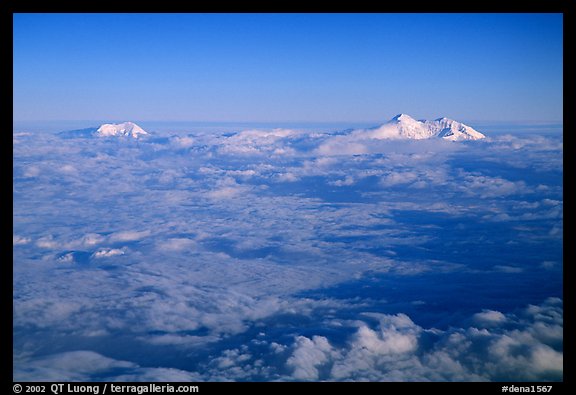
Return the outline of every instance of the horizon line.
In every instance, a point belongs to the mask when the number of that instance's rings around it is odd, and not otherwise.
[[[40,123],[44,122],[48,123],[61,122],[142,122],[187,123],[227,124],[241,123],[245,124],[249,123],[254,124],[270,124],[277,123],[288,124],[292,123],[305,124],[328,124],[371,123],[383,122],[383,119],[375,120],[285,120],[207,120],[185,119],[176,120],[148,119],[115,119],[109,118],[104,120],[102,119],[46,119],[24,120],[12,120],[13,124],[18,123]],[[548,124],[563,125],[563,120],[490,120],[468,119],[463,119],[463,121],[459,119],[449,118],[461,122],[487,123],[508,124],[540,124],[544,125]],[[432,118],[423,118],[417,117],[416,120],[432,120],[441,118],[442,117]]]

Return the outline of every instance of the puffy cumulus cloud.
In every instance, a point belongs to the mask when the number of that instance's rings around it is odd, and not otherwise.
[[[542,305],[530,306],[519,314],[506,315],[489,309],[474,315],[474,321],[490,328],[478,329],[474,326],[467,328],[454,328],[444,331],[422,328],[404,314],[391,315],[371,314],[373,318],[379,318],[379,325],[373,330],[365,321],[358,322],[358,329],[343,348],[332,346],[327,338],[317,336],[310,338],[302,336],[297,337],[292,347],[292,354],[285,363],[292,371],[292,378],[299,380],[356,380],[389,381],[504,381],[562,380],[563,374],[562,329],[562,301],[554,298],[545,301]]]
[[[561,348],[563,336],[563,319],[562,300],[558,298],[548,298],[543,305],[531,305],[523,312],[530,320],[534,320],[536,323],[528,328],[530,334],[544,343],[553,345]]]
[[[349,343],[349,348],[340,351],[340,355],[336,359],[330,373],[330,378],[338,380],[377,380],[382,373],[396,375],[396,369],[407,369],[414,354],[418,348],[419,334],[422,330],[419,326],[415,325],[409,317],[403,314],[396,315],[378,315],[380,322],[378,329],[374,330],[362,323]]]
[[[277,128],[270,130],[246,130],[234,135],[227,140],[232,141],[254,141],[258,142],[270,140],[274,141],[280,139],[293,136],[301,134],[299,132],[288,129]]]
[[[483,326],[487,326],[498,325],[506,321],[506,318],[504,314],[498,311],[490,310],[486,310],[475,314],[473,318],[476,323]]]
[[[259,360],[249,352],[249,348],[246,344],[237,348],[224,350],[219,357],[214,358],[208,365],[207,379],[211,381],[249,380],[253,377],[257,377],[263,373],[261,372],[267,368],[263,366],[263,361]]]
[[[461,144],[453,144],[453,142],[437,139],[412,140],[408,139],[380,139],[371,131],[361,130],[357,130],[347,134],[338,134],[334,135],[326,134],[318,146],[312,153],[322,156],[341,156],[371,154],[375,154],[396,153],[414,155],[414,159],[419,159],[433,151],[436,154],[454,152],[462,149]]]
[[[97,251],[92,254],[92,257],[96,259],[106,258],[120,255],[124,255],[126,253],[126,249],[125,248],[121,249],[105,248]]]
[[[41,248],[46,249],[54,249],[58,247],[59,246],[58,242],[54,239],[52,235],[42,237],[36,241],[36,245]]]
[[[256,154],[292,155],[297,152],[290,146],[291,141],[299,136],[303,133],[295,130],[276,128],[271,130],[247,130],[227,136],[219,140],[218,145],[218,152],[222,154],[243,155]]]
[[[563,303],[562,299],[555,297],[551,297],[546,299],[544,303],[540,305],[530,305],[525,309],[524,314],[530,318],[539,322],[543,322],[552,323],[556,325],[561,325],[563,321]]]
[[[396,315],[376,315],[380,320],[379,331],[372,331],[369,327],[362,325],[359,329],[353,342],[361,348],[367,349],[379,354],[401,354],[415,350],[417,343],[417,336],[419,329],[407,315],[403,314]]]
[[[294,347],[295,349],[292,355],[287,361],[287,366],[293,369],[293,378],[300,380],[319,380],[319,367],[330,361],[333,350],[327,339],[322,336],[315,336],[311,339],[304,336],[297,336]]]

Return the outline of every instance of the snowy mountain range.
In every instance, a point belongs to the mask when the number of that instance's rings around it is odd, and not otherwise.
[[[486,138],[486,136],[467,125],[448,118],[440,118],[433,120],[417,120],[406,114],[400,114],[380,126],[364,129],[352,129],[336,134],[328,133],[326,144],[335,143],[356,142],[370,140],[419,140],[437,138],[453,141],[478,140]],[[116,124],[103,124],[99,127],[68,131],[59,133],[63,137],[69,138],[88,137],[125,137],[138,138],[149,134],[136,124],[128,121]],[[271,140],[275,141],[302,135],[293,131],[274,129],[274,132],[264,131],[244,131],[240,133],[235,133],[230,137],[225,139],[225,145],[232,146],[235,150],[244,149],[246,144],[270,146]]]
[[[119,136],[127,136],[137,138],[141,135],[145,135],[149,134],[136,124],[132,122],[124,122],[117,124],[103,124],[96,130],[95,135],[100,137]]]
[[[368,129],[358,130],[353,132],[354,136],[377,139],[413,139],[417,140],[433,138],[442,138],[446,140],[456,141],[469,140],[478,140],[487,137],[469,126],[451,119],[445,118],[440,118],[432,121],[426,120],[416,120],[408,115],[404,114],[399,114],[383,125]]]

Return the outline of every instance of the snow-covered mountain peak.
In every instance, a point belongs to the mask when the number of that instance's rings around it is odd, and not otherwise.
[[[444,117],[431,121],[425,121],[424,124],[438,136],[438,137],[453,141],[468,140],[477,140],[485,138],[485,135],[477,131],[469,126],[454,120]]]
[[[390,122],[395,122],[393,121],[402,122],[417,122],[417,121],[407,114],[401,113],[392,118]]]
[[[424,120],[416,120],[410,116],[402,113],[397,115],[386,123],[380,126],[364,132],[359,131],[359,134],[364,134],[366,137],[378,139],[413,139],[417,140],[433,138],[441,138],[452,141],[469,140],[477,140],[485,138],[483,134],[464,124],[445,117],[439,118],[432,121]]]
[[[149,134],[140,127],[132,122],[125,122],[117,124],[104,124],[99,127],[96,132],[95,135],[102,137],[117,136],[127,136],[137,138],[141,135],[145,135]]]

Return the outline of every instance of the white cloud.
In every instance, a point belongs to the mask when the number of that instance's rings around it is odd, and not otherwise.
[[[75,261],[73,253],[67,253],[57,258],[58,261],[62,263],[72,263]]]
[[[291,156],[296,155],[297,151],[290,147],[282,147],[280,148],[275,148],[273,152],[274,155],[281,156]]]
[[[416,347],[417,342],[416,337],[419,331],[411,319],[404,314],[390,315],[371,314],[374,318],[379,318],[380,322],[380,331],[374,331],[363,325],[359,328],[354,341],[357,346],[368,349],[380,354],[398,354],[413,351]]]
[[[164,241],[160,241],[162,242],[157,243],[159,249],[161,250],[178,252],[181,251],[188,251],[196,247],[196,243],[194,240],[186,238],[171,238]]]
[[[243,189],[239,187],[233,186],[224,186],[217,189],[208,192],[207,195],[210,198],[217,200],[225,199],[229,199],[237,196],[242,193]]]
[[[109,380],[119,382],[197,382],[202,380],[202,376],[197,373],[173,368],[142,368],[134,369],[129,373],[115,376],[110,376]]]
[[[13,219],[15,372],[21,377],[93,380],[158,380],[174,378],[198,380],[559,380],[563,333],[561,301],[554,300],[523,310],[482,310],[493,303],[476,296],[465,303],[477,309],[464,319],[449,303],[462,297],[452,286],[436,295],[436,287],[412,287],[455,275],[465,290],[476,274],[498,277],[498,284],[529,283],[545,270],[551,284],[561,276],[562,200],[562,150],[539,150],[536,139],[515,150],[506,142],[488,142],[484,145],[346,140],[329,133],[304,134],[281,131],[246,132],[235,136],[204,132],[184,140],[140,141],[136,144],[88,139],[64,140],[46,133],[14,146]],[[34,362],[44,358],[47,338],[53,350],[72,351],[82,349],[130,363],[130,367],[80,372],[35,367]],[[509,254],[531,251],[531,264],[503,259],[499,251]],[[520,308],[528,296],[514,293],[505,305]],[[405,315],[365,315],[359,311],[404,311]],[[422,324],[434,320],[451,325],[441,330]],[[21,176],[35,166],[41,178],[27,179]],[[61,174],[68,162],[82,177]],[[363,286],[349,298],[342,293]],[[108,351],[120,340],[124,346]]]
[[[356,181],[355,180],[352,176],[347,176],[343,179],[330,182],[329,183],[330,185],[339,186],[339,187],[344,186],[349,186],[353,185]]]
[[[498,311],[490,310],[485,310],[475,314],[473,318],[476,323],[485,326],[497,325],[502,323],[506,321],[506,318],[504,314]]]
[[[552,269],[558,266],[558,263],[554,261],[544,261],[540,263],[540,267],[544,268],[545,269]]]
[[[156,345],[164,346],[169,345],[173,345],[181,347],[205,347],[209,343],[215,342],[221,340],[221,338],[217,336],[203,336],[183,335],[164,334],[166,335],[150,336],[141,337],[141,341]]]
[[[294,345],[295,349],[292,355],[287,361],[287,366],[293,369],[293,378],[300,380],[317,380],[319,376],[318,368],[327,362],[332,352],[332,348],[325,337],[319,336],[315,336],[311,339],[303,336],[298,336]]]
[[[415,181],[419,179],[418,175],[414,172],[410,172],[405,171],[401,172],[394,172],[387,175],[381,178],[380,183],[382,186],[387,187],[400,185],[413,183]]]
[[[277,176],[277,180],[280,182],[295,182],[300,180],[300,178],[296,175],[292,173],[288,172],[289,173],[282,173]]]
[[[104,242],[106,238],[103,236],[99,234],[95,233],[87,233],[82,239],[81,243],[85,246],[91,247],[100,244]]]
[[[242,155],[259,155],[265,153],[270,153],[276,155],[293,155],[296,151],[286,144],[287,141],[302,134],[301,132],[293,130],[276,128],[271,130],[246,130],[220,140],[219,152],[223,154]]]
[[[27,237],[17,235],[13,235],[13,244],[14,246],[19,245],[23,245],[27,244],[31,242],[31,239]]]
[[[512,266],[504,265],[498,265],[494,266],[495,271],[496,270],[505,273],[520,273],[524,271],[521,267]]]
[[[334,138],[323,144],[319,146],[317,150],[317,154],[321,156],[327,156],[350,155],[358,155],[365,154],[369,152],[368,148],[363,144],[359,142],[351,142],[346,139],[338,137],[334,137]]]
[[[125,249],[116,249],[106,248],[96,251],[92,256],[92,257],[98,259],[102,258],[106,258],[125,254]]]
[[[39,176],[41,172],[39,167],[38,166],[30,165],[32,166],[27,166],[24,170],[23,176],[27,178],[33,178]]]
[[[171,137],[171,142],[178,147],[187,148],[188,148],[192,147],[195,143],[195,139],[189,136],[185,136],[179,137],[181,136],[177,136],[172,138]]]
[[[109,241],[114,243],[117,242],[123,242],[138,241],[147,237],[152,233],[148,230],[141,231],[121,231],[113,233],[109,237]]]
[[[257,175],[258,174],[255,170],[251,169],[246,169],[248,170],[229,170],[225,173],[229,176],[240,177],[238,178],[248,179]]]
[[[30,362],[14,371],[14,378],[18,381],[91,381],[95,376],[101,377],[107,381],[115,381],[124,382],[128,381],[157,382],[176,381],[191,382],[200,380],[200,376],[194,373],[177,369],[163,368],[143,368],[132,362],[113,359],[92,351],[79,350],[50,355]]]
[[[233,198],[238,196],[242,194],[245,194],[251,190],[250,187],[242,184],[238,184],[234,178],[230,177],[225,177],[217,182],[216,187],[206,193],[207,197],[214,200],[224,200]]]
[[[60,169],[61,172],[67,174],[77,174],[78,171],[77,168],[72,165],[68,164],[61,166]]]
[[[39,360],[34,365],[37,367],[43,367],[71,372],[81,373],[108,370],[114,368],[121,368],[132,367],[135,365],[128,362],[115,360],[90,351],[73,351],[49,356]]]
[[[517,181],[513,182],[500,177],[496,177],[468,174],[464,176],[464,184],[462,187],[463,192],[470,195],[474,195],[478,194],[481,198],[489,198],[506,196],[529,192],[524,181]]]
[[[270,343],[270,348],[272,352],[276,354],[280,354],[284,352],[287,348],[286,346],[275,342],[271,342],[273,343]]]
[[[54,240],[52,236],[50,235],[41,238],[37,240],[36,245],[41,248],[49,249],[53,249],[59,246],[58,242]]]
[[[67,320],[73,315],[81,311],[82,307],[81,303],[74,301],[67,301],[54,297],[43,299],[31,299],[18,301],[14,308],[14,321],[22,325],[34,325],[41,328],[49,327],[53,325],[62,323],[63,325],[68,324]]]
[[[19,144],[25,141],[27,137],[32,135],[31,133],[25,132],[13,132],[13,144]]]
[[[447,331],[425,330],[403,314],[393,315],[369,314],[375,318],[379,318],[380,324],[377,330],[372,329],[362,322],[345,347],[336,348],[324,337],[307,338],[301,336],[296,339],[293,353],[286,363],[293,371],[292,378],[303,380],[439,381],[483,381],[507,379],[513,381],[548,379],[556,380],[561,379],[563,371],[563,352],[552,347],[561,345],[561,322],[556,319],[560,301],[552,299],[539,306],[531,306],[525,311],[532,317],[527,321],[514,317],[510,318],[500,312],[488,310],[475,314],[474,320],[483,324],[489,324],[490,329],[452,329]],[[550,338],[539,337],[543,322],[556,320],[557,335]],[[321,374],[318,367],[332,367]],[[513,328],[505,328],[512,323]],[[551,331],[549,326],[545,332]]]

